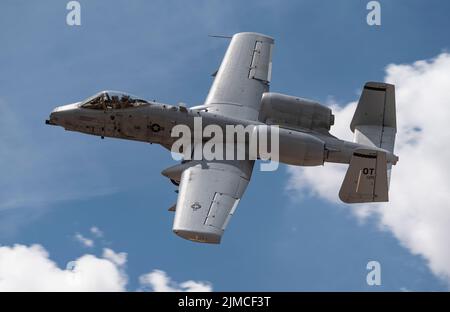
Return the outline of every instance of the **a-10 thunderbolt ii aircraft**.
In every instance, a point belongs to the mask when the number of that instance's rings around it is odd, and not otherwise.
[[[93,135],[157,143],[170,150],[175,138],[170,134],[175,125],[184,124],[193,129],[194,117],[201,117],[203,127],[211,124],[223,127],[227,125],[251,125],[255,128],[268,125],[278,125],[279,154],[277,160],[282,163],[300,166],[319,166],[326,162],[350,164],[338,195],[345,203],[382,202],[387,201],[391,166],[396,164],[398,157],[393,154],[396,130],[395,90],[393,85],[376,82],[366,83],[350,126],[354,134],[353,142],[341,140],[328,133],[335,120],[331,109],[316,102],[293,96],[269,92],[274,41],[271,37],[262,34],[245,32],[233,36],[219,69],[214,75],[213,84],[203,105],[189,108],[183,105],[170,105],[145,100],[124,94],[106,91],[101,92],[81,102],[57,107],[51,113],[46,123],[61,126],[70,131],[76,131]],[[248,157],[240,160],[226,159],[214,159],[184,160],[179,164],[163,170],[162,174],[179,186],[177,204],[168,210],[175,211],[173,230],[177,235],[192,241],[207,243],[220,243],[224,231],[246,189],[251,177],[255,160]],[[198,148],[201,143],[192,145],[192,153]]]

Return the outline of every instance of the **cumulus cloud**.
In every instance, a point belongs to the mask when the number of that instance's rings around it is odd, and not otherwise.
[[[450,140],[448,125],[450,118],[450,54],[444,53],[433,59],[400,65],[392,64],[387,66],[385,81],[396,85],[398,130],[395,152],[401,159],[393,169],[390,192],[390,202],[381,204],[367,204],[350,206],[352,211],[362,218],[372,216],[377,217],[381,228],[390,230],[400,242],[414,254],[423,256],[427,261],[433,273],[450,283],[450,250],[448,240],[450,236],[450,211],[449,207],[450,197],[450,149],[447,145]],[[289,168],[290,178],[289,189],[298,192],[303,196],[314,196],[338,203],[338,194],[347,166],[326,163],[325,168]],[[352,134],[348,128],[356,106],[356,101],[343,106],[333,105],[337,123],[332,132],[341,138],[352,140]]]
[[[98,227],[94,226],[93,225],[90,229],[90,231],[94,236],[98,238],[102,238],[104,234],[103,235],[103,231],[101,231]]]
[[[94,247],[96,239],[100,239],[104,237],[104,233],[97,227],[96,226],[92,226],[89,230],[89,231],[92,236],[92,238],[87,237],[80,233],[79,232],[75,233],[74,238],[76,241],[80,242],[83,246],[88,247]]]
[[[83,236],[82,234],[78,233],[77,232],[74,236],[75,240],[81,243],[83,246],[88,247],[92,247],[94,246],[94,242],[93,240]]]
[[[125,269],[127,261],[127,252],[117,252],[108,248],[103,249],[102,257],[86,254],[73,261],[69,262],[63,270],[49,257],[49,253],[40,245],[27,246],[23,245],[15,245],[13,246],[0,246],[0,292],[19,291],[29,291],[42,292],[51,291],[64,292],[81,291],[85,292],[98,291],[109,291],[118,292],[127,290],[128,276]],[[147,274],[141,275],[139,279],[140,287],[139,291],[164,291],[171,292],[180,291],[193,292],[212,291],[211,283],[190,280],[177,284],[163,271],[155,270]]]
[[[123,252],[117,253],[112,250],[113,249],[105,248],[103,251],[103,258],[110,260],[110,261],[119,266],[124,266],[127,261],[127,253]]]
[[[211,292],[212,288],[211,284],[207,282],[202,282],[189,280],[181,283],[177,283],[171,280],[169,276],[163,271],[159,270],[154,270],[147,274],[141,275],[139,279],[142,289],[143,290],[151,290],[157,292]]]
[[[57,264],[49,258],[49,254],[42,246],[38,245],[27,246],[21,245],[15,245],[11,247],[4,246],[0,248],[0,291],[109,291],[124,291],[127,281],[126,277],[122,272],[120,266],[110,260],[96,257],[92,255],[84,255],[74,261],[69,262],[68,268],[64,269],[59,268]]]

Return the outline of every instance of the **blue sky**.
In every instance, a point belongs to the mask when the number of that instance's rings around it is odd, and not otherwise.
[[[82,26],[76,27],[66,26],[66,1],[2,1],[0,5],[0,131],[0,245],[39,244],[45,247],[54,261],[62,268],[69,261],[87,253],[99,255],[104,247],[127,253],[128,290],[139,288],[138,276],[155,269],[165,270],[175,281],[194,280],[209,281],[215,290],[287,290],[448,290],[444,281],[432,274],[425,259],[410,252],[387,229],[381,230],[375,217],[361,222],[343,206],[306,194],[300,200],[288,190],[289,175],[284,165],[276,172],[254,172],[251,183],[219,246],[201,245],[180,239],[171,232],[173,214],[166,210],[177,200],[173,185],[159,173],[174,163],[168,152],[159,146],[83,135],[44,125],[44,121],[54,107],[83,99],[103,89],[121,90],[169,104],[184,102],[191,106],[201,104],[212,82],[211,74],[218,68],[227,46],[227,40],[210,38],[209,34],[231,34],[242,31],[255,31],[274,36],[275,42],[271,90],[328,102],[348,103],[357,99],[359,90],[366,81],[384,79],[386,66],[391,63],[404,64],[434,57],[449,49],[450,43],[447,31],[450,27],[448,1],[382,1],[382,26],[370,28],[366,23],[366,1],[145,1],[81,1]],[[366,263],[371,260],[380,261],[382,268],[382,286],[371,287],[366,284]],[[84,247],[73,238],[76,232],[90,237],[89,228],[97,225],[104,233],[103,238],[97,239],[93,248]]]

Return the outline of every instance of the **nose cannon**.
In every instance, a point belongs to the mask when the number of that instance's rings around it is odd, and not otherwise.
[[[51,121],[51,116],[50,119],[46,119],[45,122],[45,124],[50,125],[57,125],[55,123]]]

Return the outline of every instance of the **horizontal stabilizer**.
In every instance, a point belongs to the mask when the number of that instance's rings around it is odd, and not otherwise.
[[[359,149],[354,152],[354,153],[350,161],[349,167],[346,174],[339,193],[339,196],[342,201],[346,203],[384,202],[388,201],[388,187],[387,164],[386,153],[382,151]]]

